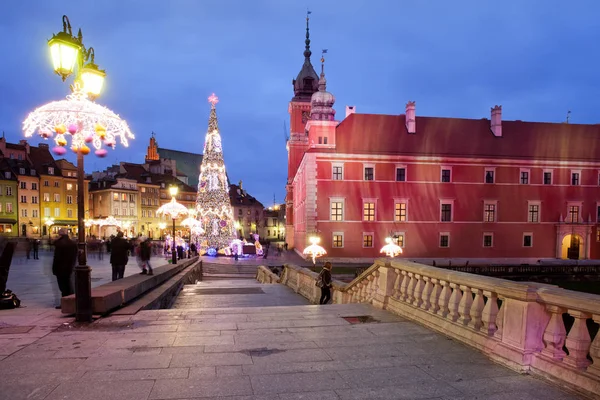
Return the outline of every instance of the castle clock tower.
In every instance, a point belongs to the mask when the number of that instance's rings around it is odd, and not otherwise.
[[[294,247],[294,232],[293,181],[300,163],[303,157],[304,153],[308,148],[308,136],[305,130],[306,123],[310,120],[311,106],[311,98],[314,93],[318,91],[319,86],[319,77],[311,63],[310,56],[311,58],[309,27],[309,11],[306,18],[306,34],[304,56],[304,62],[300,71],[296,78],[292,81],[294,93],[294,95],[288,106],[288,111],[290,115],[290,137],[287,143],[288,157],[288,174],[286,188],[286,241],[291,249]]]

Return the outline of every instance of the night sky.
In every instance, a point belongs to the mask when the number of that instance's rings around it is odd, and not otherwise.
[[[105,158],[86,157],[88,173],[119,161],[143,162],[151,131],[156,132],[159,146],[185,151],[202,152],[210,107],[206,99],[214,91],[220,99],[218,113],[227,170],[232,182],[243,180],[245,188],[267,206],[284,199],[287,164],[284,136],[284,120],[289,130],[287,107],[293,93],[291,82],[301,68],[303,58],[306,8],[311,10],[311,32],[312,62],[318,72],[321,49],[328,49],[326,65],[328,88],[336,97],[338,119],[343,119],[346,105],[355,105],[359,113],[402,114],[407,100],[416,100],[416,115],[474,118],[490,118],[490,106],[502,104],[504,119],[562,122],[570,109],[572,123],[598,123],[600,85],[598,40],[600,36],[599,1],[517,0],[492,1],[470,0],[347,0],[343,1],[239,0],[170,0],[35,1],[1,0],[0,11],[0,129],[5,131],[8,142],[22,139],[21,123],[36,106],[65,97],[69,89],[52,70],[47,40],[62,28],[61,15],[68,14],[74,31],[81,26],[86,46],[94,46],[97,64],[107,72],[105,91],[98,100],[126,119],[137,137],[127,150],[120,145]]]

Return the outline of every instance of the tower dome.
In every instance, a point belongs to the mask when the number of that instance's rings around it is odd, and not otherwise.
[[[335,119],[335,111],[333,108],[335,101],[335,96],[326,90],[326,80],[324,70],[324,61],[325,63],[324,55],[327,51],[323,49],[323,55],[321,59],[322,68],[318,85],[319,90],[312,95],[311,100],[311,120],[332,121]]]

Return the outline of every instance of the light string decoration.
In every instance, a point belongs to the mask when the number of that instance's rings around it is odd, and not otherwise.
[[[381,248],[380,253],[384,253],[389,257],[393,258],[397,256],[402,253],[402,248],[393,242],[392,238],[388,236],[385,240],[386,244]]]
[[[155,215],[161,216],[165,216],[172,219],[177,219],[181,217],[189,215],[189,210],[185,206],[181,204],[176,201],[175,197],[172,197],[170,202],[167,203],[158,208]]]
[[[316,258],[327,254],[325,249],[319,245],[320,238],[315,236],[311,236],[309,240],[311,244],[303,250],[303,254],[311,257],[314,266],[316,262]]]
[[[71,135],[71,151],[80,152],[85,155],[90,152],[89,144],[95,148],[95,154],[99,157],[107,156],[107,151],[103,146],[114,149],[118,138],[123,146],[127,147],[130,139],[135,139],[127,123],[111,110],[88,99],[78,81],[73,86],[73,93],[67,96],[65,100],[55,101],[42,106],[30,113],[23,123],[23,130],[26,137],[30,137],[37,131],[41,137],[47,140],[53,138],[56,145],[52,150],[56,155],[64,155],[66,151],[65,147],[68,143],[67,137]]]
[[[216,255],[218,250],[229,248],[230,244],[236,237],[235,232],[233,211],[229,195],[229,188],[223,156],[223,149],[216,112],[217,96],[213,93],[208,99],[211,106],[207,132],[205,138],[202,163],[200,169],[198,191],[196,206],[197,221],[201,222],[199,226],[204,233],[198,234],[193,234],[192,241],[198,242],[200,254]]]

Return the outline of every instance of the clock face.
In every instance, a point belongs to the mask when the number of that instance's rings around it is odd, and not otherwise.
[[[310,118],[310,112],[308,111],[303,111],[302,114],[302,123],[305,124]]]

